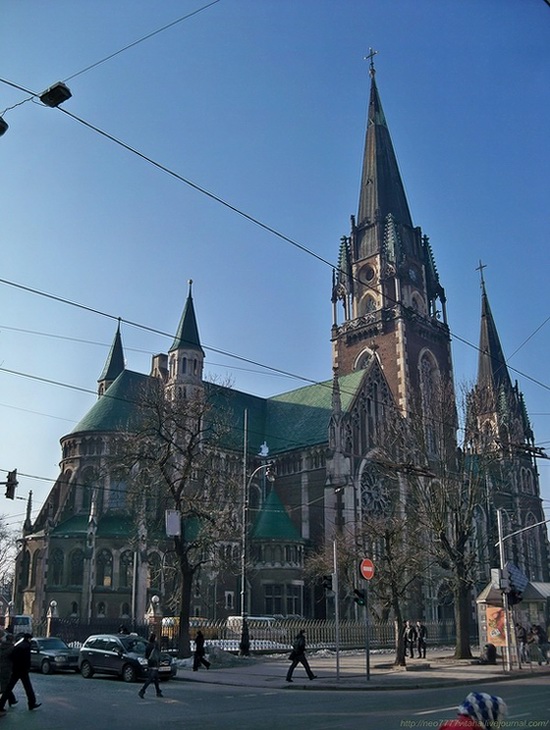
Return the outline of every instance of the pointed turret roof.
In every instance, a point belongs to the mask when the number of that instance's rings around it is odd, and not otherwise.
[[[252,539],[263,540],[280,540],[301,542],[302,538],[283,505],[275,490],[273,488],[264,503],[253,527],[252,534]]]
[[[204,355],[204,352],[201,346],[192,297],[192,280],[189,280],[189,292],[183,313],[173,342],[169,352],[179,349],[197,350]]]
[[[481,322],[479,346],[478,370],[477,383],[478,387],[486,387],[498,391],[504,386],[507,390],[511,390],[512,386],[506,362],[500,341],[487,296],[484,278],[482,271],[481,276],[482,304],[481,311]]]
[[[398,223],[412,227],[412,221],[392,142],[383,111],[375,79],[374,67],[371,63],[371,86],[360,195],[357,222],[360,227],[368,221],[372,223],[378,218],[385,219],[390,212]]]
[[[125,366],[125,362],[120,331],[120,319],[119,319],[116,333],[108,356],[103,370],[97,382],[108,381],[113,382],[124,370]]]

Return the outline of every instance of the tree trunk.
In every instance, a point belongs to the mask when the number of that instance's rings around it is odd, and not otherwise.
[[[405,654],[404,631],[404,622],[402,616],[398,599],[394,599],[393,604],[395,635],[395,648],[396,652],[395,655],[394,666],[406,666]]]
[[[191,656],[191,649],[189,633],[189,624],[191,599],[194,570],[189,564],[183,543],[177,538],[174,540],[179,563],[181,584],[180,606],[178,636],[178,657],[183,658],[187,658]]]
[[[454,657],[457,659],[468,659],[472,658],[470,646],[470,613],[471,609],[470,600],[470,587],[466,581],[459,581],[456,586],[454,591],[455,601],[454,609],[456,630],[456,643]]]

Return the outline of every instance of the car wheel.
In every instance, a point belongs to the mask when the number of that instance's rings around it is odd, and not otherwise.
[[[124,682],[131,683],[136,681],[137,675],[136,669],[132,665],[126,664],[123,668],[122,673],[122,677]]]
[[[48,659],[44,659],[41,664],[41,672],[45,675],[51,674],[52,672],[52,667],[51,663]]]
[[[91,665],[88,661],[84,661],[81,666],[80,669],[81,676],[87,679],[92,677],[94,673],[93,667]]]

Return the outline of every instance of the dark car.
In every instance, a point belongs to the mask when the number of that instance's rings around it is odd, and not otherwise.
[[[91,678],[95,673],[119,675],[126,682],[131,682],[147,677],[147,660],[145,656],[147,641],[142,637],[135,634],[102,634],[89,636],[80,649],[78,663],[81,674],[85,678]],[[165,652],[161,652],[161,659],[159,667],[159,679],[164,680],[169,679],[177,674],[177,667],[173,658]]]
[[[71,649],[62,639],[55,637],[36,637],[30,640],[31,650],[31,669],[39,670],[44,674],[49,674],[55,671],[64,670],[73,670],[78,672],[78,658],[79,654],[78,649]]]

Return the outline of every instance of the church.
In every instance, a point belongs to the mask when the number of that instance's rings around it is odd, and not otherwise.
[[[407,420],[428,404],[436,383],[454,391],[450,325],[447,320],[446,299],[429,238],[413,221],[371,63],[371,87],[357,213],[351,216],[350,231],[335,248],[335,267],[326,305],[331,307],[332,369],[327,356],[327,380],[267,398],[233,390],[229,399],[234,433],[247,433],[245,442],[233,437],[222,444],[226,458],[243,471],[251,503],[244,531],[248,547],[246,570],[201,571],[191,592],[190,614],[215,620],[241,613],[244,593],[248,615],[326,617],[331,608],[319,578],[304,569],[309,555],[329,549],[339,531],[356,526],[366,512],[383,512],[385,497],[377,484],[376,469],[381,454],[391,454],[388,444],[381,443],[383,422],[392,412]],[[164,615],[169,615],[169,588],[163,570],[170,541],[144,526],[138,535],[128,514],[124,484],[115,473],[102,478],[110,443],[131,424],[134,388],[156,378],[167,391],[199,392],[208,385],[203,378],[204,352],[190,283],[179,326],[168,354],[154,355],[148,375],[126,368],[120,324],[98,381],[98,400],[70,433],[61,437],[60,474],[34,522],[28,508],[16,564],[13,611],[43,618],[54,600],[59,616],[87,621],[104,618],[114,621],[141,620],[157,595]],[[532,583],[549,582],[548,545],[537,467],[537,451],[522,393],[509,375],[482,275],[478,376],[470,401],[478,405],[466,431],[471,452],[489,446],[498,453],[500,471],[506,478],[488,480],[486,498],[477,513],[477,538],[482,546],[472,598],[487,584],[500,556],[494,547],[497,511],[503,510],[506,534],[533,526],[505,544],[506,555]],[[450,617],[445,584],[436,576],[423,576],[420,603],[414,607],[416,617],[431,621]],[[242,545],[230,538],[218,547],[237,566]],[[268,462],[272,465],[276,481],[268,480]]]

